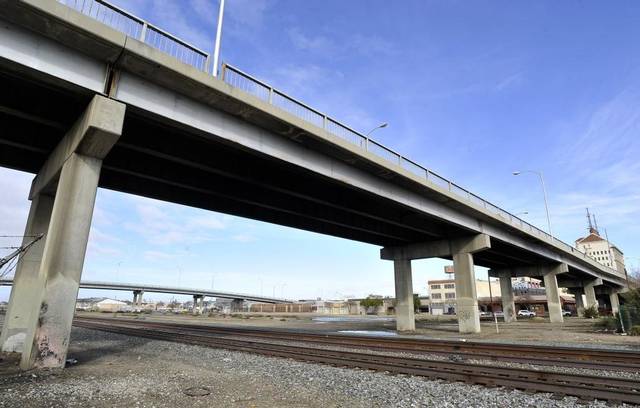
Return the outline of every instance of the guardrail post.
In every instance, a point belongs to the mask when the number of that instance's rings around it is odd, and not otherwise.
[[[226,76],[227,67],[226,63],[222,63],[221,70],[221,78],[224,83]]]
[[[207,54],[205,61],[204,71],[207,73],[209,73],[210,63],[210,55]]]
[[[328,118],[325,114],[323,117],[323,129],[327,130],[328,126],[327,127],[328,123]]]
[[[448,181],[448,190],[451,191],[452,191],[452,185],[451,181]]]
[[[273,87],[270,87],[269,89],[269,93],[268,100],[269,104],[273,104],[273,95],[274,91]]]
[[[143,25],[140,36],[139,40],[142,42],[145,42],[147,30],[148,28],[148,24],[145,22]]]

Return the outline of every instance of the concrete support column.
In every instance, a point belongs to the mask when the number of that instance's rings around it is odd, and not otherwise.
[[[562,308],[556,275],[568,271],[568,266],[565,264],[560,264],[550,268],[543,276],[544,283],[550,322],[557,323],[562,323],[563,321]]]
[[[460,333],[474,333],[480,331],[480,326],[474,269],[473,254],[491,247],[491,242],[489,236],[485,234],[478,234],[472,236],[446,240],[417,243],[399,247],[386,247],[380,250],[381,259],[394,260],[396,299],[396,311],[397,327],[399,331],[415,330],[414,311],[411,275],[411,260],[439,257],[453,257],[455,271],[457,311]]]
[[[42,257],[46,240],[46,236],[30,247],[28,251],[22,254],[19,259],[14,276],[9,302],[0,337],[0,347],[3,352],[22,352],[26,335],[28,324],[31,319],[30,313],[35,309],[31,306],[34,300],[40,297],[45,283],[39,274]],[[48,229],[54,201],[53,197],[41,194],[33,198],[25,230],[24,245],[30,242],[32,236],[46,233]]]
[[[32,367],[64,367],[72,322],[86,250],[102,160],[73,153],[64,163],[60,176],[42,260],[40,275],[46,278],[43,296],[37,305],[39,309],[39,318],[32,321],[28,331],[21,363],[21,367],[25,369]]]
[[[618,293],[616,292],[611,292],[609,296],[610,296],[610,301],[613,315],[614,314],[619,313],[619,309],[620,305],[619,302]]]
[[[584,317],[584,310],[585,308],[583,299],[584,291],[582,288],[576,288],[572,290],[572,292],[575,296],[576,308],[576,312],[579,317]]]
[[[453,255],[453,259],[456,291],[456,311],[460,333],[478,333],[481,331],[477,298],[473,256],[470,252],[462,252]]]
[[[505,323],[508,323],[516,321],[516,313],[514,299],[514,293],[512,283],[511,274],[508,272],[502,272],[499,277],[500,281],[501,295],[504,318]]]
[[[198,315],[198,309],[199,295],[193,295],[193,299],[192,312],[193,315]]]
[[[38,279],[29,289],[29,303],[25,315],[28,319],[20,368],[64,368],[68,347],[71,327],[84,260],[102,162],[121,135],[125,111],[125,105],[113,100],[95,95],[83,114],[68,131],[49,156],[32,183],[30,194],[32,200],[45,194],[55,195],[38,274]]]
[[[394,273],[396,302],[395,306],[396,326],[398,331],[415,331],[415,323],[413,297],[412,275],[411,264],[411,260],[407,259],[398,259],[394,261]]]
[[[596,298],[595,289],[595,283],[597,282],[589,282],[584,285],[584,289],[586,301],[586,303],[585,307],[588,308],[594,306],[598,309],[598,303]]]

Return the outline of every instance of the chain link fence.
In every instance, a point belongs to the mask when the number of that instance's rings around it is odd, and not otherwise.
[[[635,335],[640,335],[640,308],[632,305],[621,305],[619,311],[619,316],[620,324],[622,325],[625,332]]]

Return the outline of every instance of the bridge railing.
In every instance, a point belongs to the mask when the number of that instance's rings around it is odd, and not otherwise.
[[[104,0],[59,0],[57,1],[103,23],[125,34],[130,37],[135,38],[177,59],[202,71],[209,72],[209,54],[147,22],[131,13],[120,8]]]
[[[461,199],[481,207],[511,225],[540,238],[554,243],[567,251],[583,258],[599,267],[607,269],[612,273],[620,275],[615,269],[606,267],[570,245],[501,208],[467,190],[462,187],[396,152],[361,133],[319,111],[257,79],[235,67],[228,64],[223,64],[221,72],[223,81],[234,87],[242,90],[301,119],[305,120],[350,143],[389,162],[394,164],[436,186],[451,192]]]
[[[547,240],[615,274],[621,275],[617,271],[601,264],[569,245],[516,216],[485,200],[447,179],[411,160],[342,123],[238,69],[227,64],[223,64],[221,73],[223,81],[316,126],[377,156],[425,180],[433,185],[451,192],[463,200],[472,203],[485,209],[505,222],[542,239]],[[130,13],[104,0],[56,0],[129,36],[137,39],[202,71],[209,72],[211,67],[209,54]]]

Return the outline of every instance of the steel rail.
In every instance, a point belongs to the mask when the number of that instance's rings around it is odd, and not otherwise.
[[[306,347],[227,339],[192,333],[183,330],[134,327],[101,323],[92,323],[85,321],[77,321],[76,326],[128,335],[246,352],[307,362],[314,362],[352,368],[361,368],[393,373],[411,375],[490,386],[501,386],[510,388],[575,396],[584,399],[597,399],[618,402],[640,404],[640,383],[634,380],[605,377],[482,365],[418,359],[414,358],[375,355],[364,353],[330,350]]]
[[[297,341],[354,348],[366,348],[378,350],[411,353],[423,353],[439,355],[456,355],[469,359],[517,362],[515,363],[582,368],[587,369],[640,372],[640,353],[625,350],[581,349],[573,347],[553,347],[510,344],[453,341],[424,339],[418,340],[402,338],[383,338],[372,336],[306,333],[287,331],[221,327],[187,324],[159,322],[140,322],[128,320],[116,322],[121,324],[143,325],[150,328],[177,328],[204,333],[232,336],[238,336],[289,341]],[[112,322],[114,319],[102,318],[78,318],[76,320],[92,322],[97,321]]]

